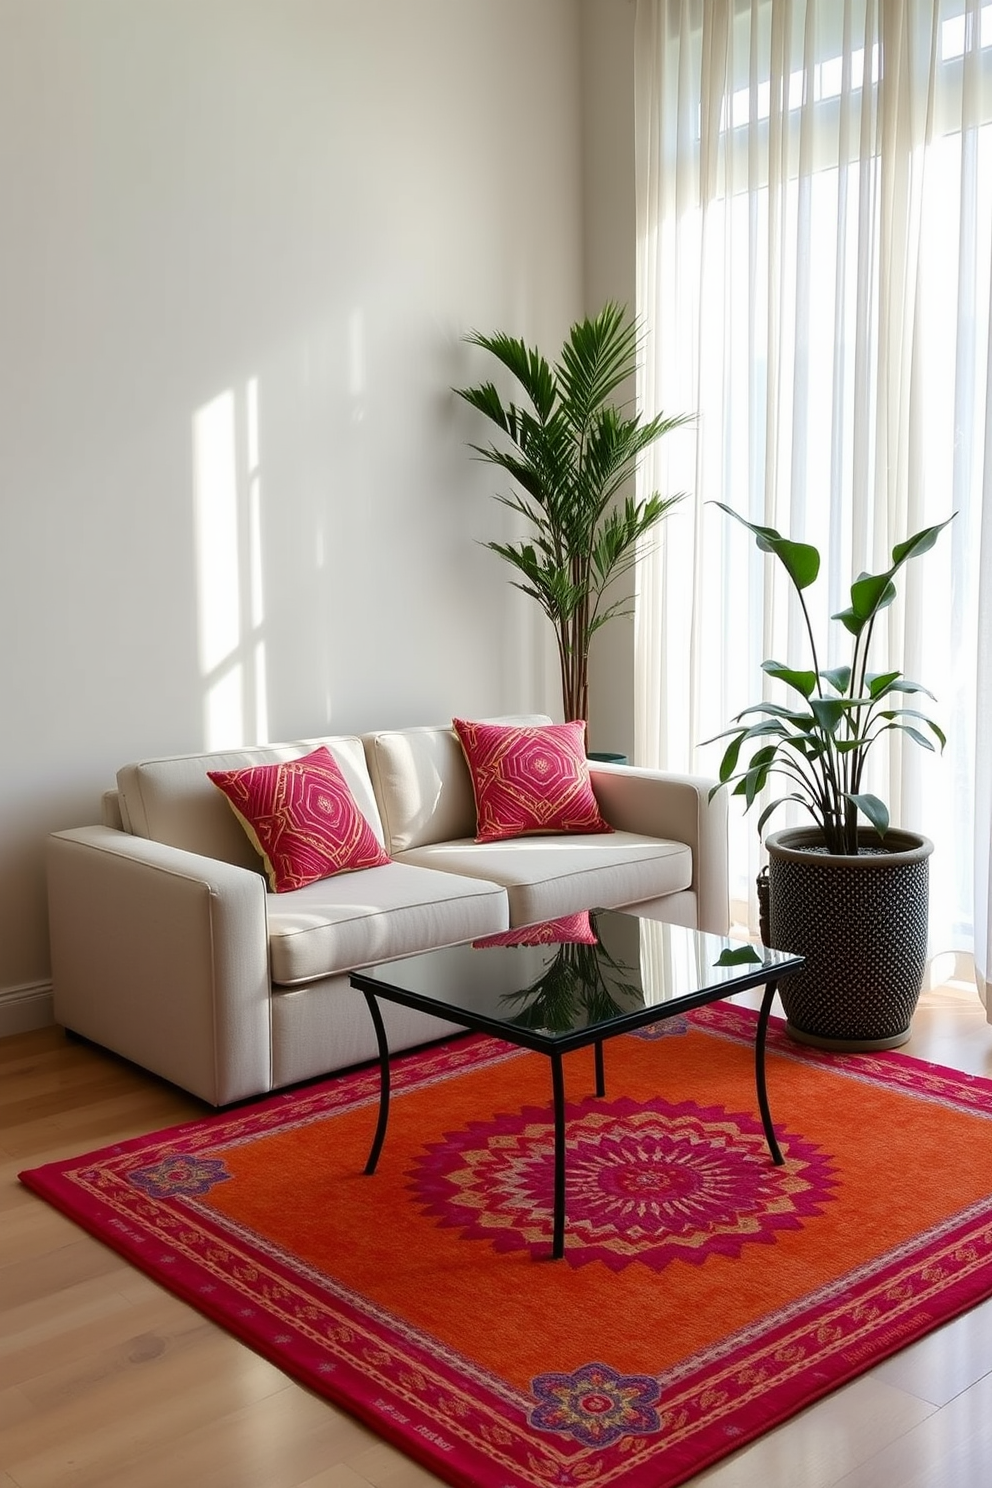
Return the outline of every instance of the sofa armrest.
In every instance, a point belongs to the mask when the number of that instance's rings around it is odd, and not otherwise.
[[[729,929],[728,806],[726,791],[720,791],[710,802],[708,793],[717,783],[714,779],[656,771],[638,767],[592,763],[590,770],[592,785],[603,816],[615,829],[682,842],[691,848],[693,868],[690,889],[696,896],[698,929],[725,936]]]
[[[118,1053],[218,1106],[271,1087],[270,993],[265,883],[255,872],[106,827],[86,827],[51,834],[48,846],[48,886],[55,1018],[63,1026]]]

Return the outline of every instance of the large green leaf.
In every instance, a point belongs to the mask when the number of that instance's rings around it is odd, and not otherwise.
[[[722,502],[714,502],[719,508],[731,516],[753,533],[760,550],[772,553],[782,562],[796,588],[801,591],[813,583],[819,574],[820,558],[818,550],[811,545],[797,542],[783,537],[776,529],[751,523]]]
[[[902,675],[897,670],[884,673],[870,673],[866,675],[865,682],[870,698],[876,700],[886,695]]]
[[[851,586],[851,608],[833,617],[840,620],[856,636],[878,612],[892,603],[897,593],[892,580],[897,571],[911,558],[923,554],[933,547],[938,535],[956,514],[950,518],[920,531],[902,543],[896,545],[892,551],[892,566],[886,571],[877,575],[862,573]]]
[[[791,801],[803,806],[806,810],[811,810],[811,803],[808,797],[795,793],[790,793],[772,801],[762,812],[758,819],[756,831],[760,837],[767,822],[778,808],[787,802]]]
[[[947,738],[940,726],[932,719],[928,719],[927,714],[921,713],[915,708],[886,708],[886,710],[879,714],[880,719],[918,719],[920,723],[925,723],[942,750],[947,745]],[[933,747],[929,740],[923,740],[928,749]],[[912,733],[916,736],[916,731]]]
[[[928,697],[934,698],[934,694],[928,689],[922,685],[899,676],[898,680],[882,688],[877,694],[873,694],[873,699],[877,700],[892,693],[913,694],[922,694]]]
[[[741,781],[742,791],[746,799],[747,810],[751,807],[763,788],[770,772],[770,762],[766,762],[748,770]]]
[[[806,731],[815,727],[815,719],[811,713],[800,713],[783,705],[770,702],[763,702],[759,704],[750,705],[737,715],[738,720],[752,714],[759,714],[779,718],[792,724],[797,728]]]
[[[743,736],[745,742],[759,738],[775,738],[784,739],[789,737],[788,732],[783,722],[778,719],[769,719],[749,726]]]
[[[840,621],[853,636],[858,637],[864,628],[865,621],[856,615],[853,609],[849,607],[848,609],[833,614],[831,618]]]
[[[934,747],[931,741],[921,731],[910,724],[898,721],[895,714],[887,712],[879,715],[884,718],[897,720],[886,724],[885,728],[879,731],[897,730],[905,733],[915,741],[920,746],[932,752]],[[933,721],[918,715],[927,726],[931,729],[938,741],[942,751],[946,744],[946,738],[943,732]]]
[[[863,625],[882,609],[891,604],[896,596],[896,589],[891,580],[891,574],[887,572],[881,575],[861,574],[851,586],[851,604],[850,611]]]
[[[762,663],[762,670],[771,677],[784,682],[798,692],[805,698],[809,699],[817,687],[817,674],[813,671],[799,671],[773,660],[769,660]]]
[[[813,698],[810,703],[810,707],[820,727],[828,734],[833,735],[847,711],[843,700],[834,698]]]
[[[811,732],[807,734],[790,735],[782,744],[800,755],[805,761],[816,761],[827,753],[831,745],[821,733]],[[814,730],[816,720],[812,720]]]
[[[940,532],[953,520],[957,513],[952,513],[951,517],[938,524],[923,529],[902,543],[896,545],[892,551],[893,566],[890,572],[894,572],[907,561],[928,551],[933,547]]]
[[[908,724],[898,724],[897,727],[911,738],[920,746],[932,752],[934,751],[934,747],[930,740],[919,730]]]
[[[868,820],[880,836],[884,836],[889,827],[889,814],[886,806],[878,797],[871,794],[851,794],[845,798],[850,800]]]
[[[742,745],[744,741],[744,735],[738,734],[727,747],[720,764],[718,773],[720,782],[725,783],[730,780],[736,769]]]
[[[850,666],[846,665],[827,670],[822,670],[819,675],[822,680],[826,682],[839,694],[845,694],[850,685],[852,670]]]

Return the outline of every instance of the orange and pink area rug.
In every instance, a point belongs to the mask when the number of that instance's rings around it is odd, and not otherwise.
[[[596,1099],[591,1051],[567,1056],[567,1228],[564,1260],[550,1260],[552,1169],[549,1062],[484,1037],[469,1036],[395,1059],[389,1131],[376,1175],[362,1174],[377,1114],[378,1070],[369,1067],[229,1112],[20,1174],[25,1184],[155,1279],[321,1395],[350,1411],[446,1482],[478,1488],[671,1488],[992,1293],[992,1083],[894,1053],[836,1056],[798,1047],[772,1022],[767,1084],[785,1166],[771,1165],[756,1108],[753,1081],[754,1013],[725,1002],[606,1044],[606,1097]]]

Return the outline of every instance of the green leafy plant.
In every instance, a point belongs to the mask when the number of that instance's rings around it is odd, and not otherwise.
[[[770,659],[761,664],[765,674],[785,684],[800,701],[790,706],[766,701],[749,707],[736,716],[735,726],[715,737],[730,739],[722,758],[718,784],[709,795],[729,784],[750,810],[772,775],[783,777],[791,788],[764,808],[757,823],[759,836],[772,813],[786,801],[798,802],[814,818],[830,854],[855,855],[859,852],[858,823],[861,814],[883,839],[889,825],[889,810],[878,797],[862,790],[868,752],[883,735],[895,729],[928,750],[945,747],[945,735],[935,722],[915,708],[895,705],[901,696],[932,693],[896,671],[868,672],[868,657],[876,620],[895,598],[894,576],[910,559],[928,552],[949,520],[923,529],[893,549],[891,567],[879,574],[861,573],[852,585],[850,607],[832,616],[852,637],[851,664],[821,670],[812,624],[804,593],[819,575],[820,553],[812,545],[791,541],[770,527],[752,524],[719,501],[716,505],[752,532],[759,549],[780,559],[798,596],[811,652],[812,668],[800,670]],[[751,750],[746,764],[739,768],[742,751]]]
[[[536,349],[505,333],[471,335],[465,339],[492,354],[511,373],[525,393],[530,407],[504,401],[492,381],[454,391],[499,429],[503,443],[471,447],[479,457],[509,473],[519,489],[496,499],[531,523],[534,535],[524,540],[485,544],[517,570],[516,586],[537,601],[554,627],[560,666],[563,708],[566,721],[588,717],[588,655],[593,634],[612,617],[629,613],[630,596],[607,602],[607,587],[635,566],[639,539],[683,497],[653,494],[641,500],[621,494],[644,450],[664,434],[688,421],[689,416],[641,418],[611,400],[635,374],[640,346],[638,329],[624,308],[611,302],[596,316],[574,324],[554,366]]]

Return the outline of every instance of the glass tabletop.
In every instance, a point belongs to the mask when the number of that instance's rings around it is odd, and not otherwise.
[[[774,980],[803,966],[801,957],[661,922],[624,911],[591,910],[584,924],[594,944],[571,938],[540,944],[508,944],[499,936],[420,954],[352,972],[352,983],[359,988],[536,1047],[551,1048],[590,1042]],[[564,922],[552,922],[513,934],[536,939],[560,929]],[[576,916],[570,916],[569,933],[574,933]]]

